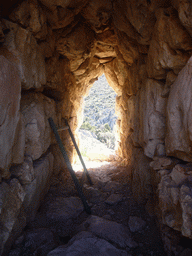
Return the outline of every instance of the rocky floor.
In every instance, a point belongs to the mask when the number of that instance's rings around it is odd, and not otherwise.
[[[82,256],[86,255],[109,256],[136,256],[153,256],[162,256],[167,254],[164,251],[159,231],[156,224],[155,218],[149,215],[145,210],[144,205],[138,204],[133,198],[130,187],[130,169],[126,167],[111,165],[98,168],[88,169],[94,185],[90,186],[87,182],[84,183],[83,190],[91,207],[92,214],[88,215],[84,210],[70,176],[68,172],[64,172],[57,178],[53,178],[50,189],[43,201],[34,221],[29,223],[22,235],[16,240],[9,256],[28,256],[32,255],[39,256]],[[82,173],[78,172],[77,175],[81,181]]]

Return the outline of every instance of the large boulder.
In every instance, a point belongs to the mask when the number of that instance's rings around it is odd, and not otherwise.
[[[117,248],[108,242],[103,239],[100,239],[89,232],[79,232],[72,240],[68,245],[69,246],[60,246],[54,250],[49,253],[48,256],[68,256],[72,255],[77,256],[91,255],[96,256],[104,256],[102,255],[109,256],[113,255],[120,256],[129,256],[129,254],[125,251],[117,249]]]
[[[0,170],[1,170],[0,174],[6,179],[6,171],[10,166],[13,161],[16,163],[20,163],[23,161],[24,153],[24,144],[19,142],[18,140],[22,139],[24,135],[22,131],[21,117],[19,113],[20,105],[21,82],[19,76],[18,72],[14,65],[10,62],[3,56],[0,56],[0,78],[1,76],[0,85],[1,90],[0,101]],[[14,156],[14,152],[17,152],[17,156],[18,157]]]
[[[182,70],[179,74],[178,77],[174,83],[171,88],[167,106],[167,122],[166,145],[166,151],[167,155],[174,156],[179,158],[185,161],[192,161],[192,151],[191,147],[192,135],[192,130],[191,107],[192,94],[191,83],[191,78],[192,62],[192,58],[190,58],[186,66]]]
[[[108,25],[111,15],[112,11],[112,5],[111,1],[108,0],[104,1],[100,0],[94,1],[96,0],[91,0],[83,10],[82,13],[83,17],[87,20],[95,31],[101,32],[102,30],[102,25],[104,28],[107,24]]]
[[[37,161],[32,163],[31,158],[27,157],[22,165],[20,165],[11,169],[12,173],[12,177],[18,177],[16,178],[12,178],[9,183],[3,182],[0,185],[0,222],[1,226],[0,239],[0,254],[9,250],[11,246],[14,241],[20,234],[24,228],[27,222],[33,220],[43,198],[48,191],[50,178],[53,172],[53,155],[49,153]]]
[[[61,36],[57,42],[56,47],[59,53],[66,56],[70,61],[70,67],[72,71],[74,71],[83,63],[86,58],[90,57],[90,53],[94,45],[94,33],[89,27],[84,25],[85,24],[78,24],[67,36],[63,37]]]
[[[147,64],[148,74],[150,78],[161,79],[166,79],[167,68],[168,70],[172,69],[176,74],[184,67],[188,60],[190,56],[187,52],[192,49],[192,41],[190,36],[185,29],[181,24],[175,12],[171,7],[167,9],[162,9],[158,10],[157,15],[157,21],[155,26],[153,35],[152,40],[150,44],[148,55],[148,62]],[[177,31],[177,33],[174,32]]]
[[[81,11],[83,7],[87,4],[88,0],[83,0],[71,1],[73,0],[67,1],[61,1],[56,0],[52,1],[48,0],[40,0],[40,1],[44,8],[43,9],[46,15],[47,19],[49,23],[53,29],[58,29],[66,27],[74,21],[74,17]]]
[[[172,171],[162,170],[160,172],[161,180],[158,186],[159,202],[160,207],[161,211],[162,222],[168,226],[176,230],[181,232],[184,237],[192,238],[192,234],[191,227],[192,223],[191,219],[192,215],[192,189],[191,185],[192,177],[192,170],[191,165],[183,165],[179,164],[174,167]]]
[[[179,17],[183,26],[185,27],[191,36],[192,36],[192,19],[191,8],[191,4],[190,0],[181,0],[183,1],[179,1],[178,5],[176,7],[178,11]]]
[[[29,30],[23,28],[15,23],[5,20],[3,20],[7,28],[7,31],[9,31],[6,36],[3,44],[4,48],[7,48],[11,53],[15,57],[11,59],[19,71],[22,84],[22,88],[26,89],[35,88],[39,88],[46,83],[46,79],[45,62],[42,54],[39,48],[35,38]]]
[[[55,102],[42,94],[38,93],[28,93],[22,97],[21,102],[21,111],[24,117],[25,131],[26,136],[25,139],[25,154],[30,155],[34,161],[35,160],[41,157],[40,156],[46,152],[51,143],[53,134],[50,126],[48,120],[49,117],[52,117],[56,124],[57,122],[56,115]]]
[[[13,11],[9,16],[12,21],[22,25],[24,27],[28,30],[32,32],[34,36],[38,39],[44,40],[46,37],[48,31],[47,24],[47,19],[45,14],[40,6],[36,0],[35,1],[27,0],[28,1],[24,1],[15,9]]]
[[[152,159],[155,154],[160,155],[164,155],[165,153],[164,143],[165,137],[165,119],[166,99],[161,97],[163,90],[163,83],[150,79],[148,79],[146,83],[146,87],[141,90],[140,99],[140,119],[142,123],[141,128],[140,126],[141,131],[140,136],[141,144],[144,148],[144,154]]]
[[[9,238],[10,235],[17,219],[22,205],[25,197],[26,193],[21,185],[18,180],[14,178],[14,179],[11,180],[9,184],[3,181],[0,185],[0,221],[1,225],[0,240],[0,255],[2,254],[5,244]]]
[[[126,248],[133,248],[137,246],[137,243],[133,241],[133,240],[129,231],[127,227],[126,227],[121,224],[111,221],[106,220],[97,216],[91,216],[82,224],[85,230],[92,233],[98,237],[106,240],[112,243],[118,247],[125,249]]]
[[[25,210],[27,214],[27,221],[29,221],[33,220],[42,200],[46,193],[48,192],[50,184],[50,178],[53,173],[53,159],[54,161],[53,154],[49,153],[37,160],[33,162],[33,169],[34,175],[32,178],[32,182],[28,184],[27,183],[25,187],[26,195],[23,204],[24,204]]]

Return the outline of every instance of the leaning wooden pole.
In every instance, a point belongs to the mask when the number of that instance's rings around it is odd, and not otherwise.
[[[85,211],[89,214],[91,214],[91,210],[87,202],[85,195],[84,195],[81,187],[78,180],[72,167],[68,156],[61,140],[54,122],[52,118],[49,118],[48,120],[51,127],[53,131],[58,144],[60,148],[62,154],[66,163],[68,169],[70,173],[75,185],[80,198],[81,198],[82,202],[84,206]]]
[[[90,184],[91,185],[93,185],[93,182],[92,182],[86,167],[80,152],[75,139],[70,127],[67,120],[65,118],[65,123],[67,127],[68,125],[68,130],[74,145],[80,160],[82,165],[84,169],[84,171],[87,177],[88,181]]]

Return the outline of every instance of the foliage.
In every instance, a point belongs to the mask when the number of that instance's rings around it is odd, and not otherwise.
[[[114,108],[115,110],[115,101],[116,95],[112,88],[108,84],[104,75],[100,77],[98,82],[95,82],[90,91],[89,95],[85,98],[84,121],[80,129],[87,130],[91,132],[93,136],[101,142],[106,144],[108,148],[114,149],[115,145],[115,136],[113,132],[113,127],[115,123],[116,118]]]

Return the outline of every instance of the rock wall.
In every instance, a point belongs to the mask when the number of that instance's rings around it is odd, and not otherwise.
[[[160,208],[159,220],[166,226],[178,231],[186,237],[191,238],[191,231],[190,222],[191,217],[190,208],[191,188],[190,171],[192,158],[191,145],[191,69],[192,39],[191,2],[187,0],[178,1],[174,0],[140,0],[136,1],[130,0],[103,0],[54,1],[44,0],[27,0],[25,1],[15,1],[13,8],[4,8],[0,22],[0,63],[1,67],[0,122],[0,184],[7,193],[1,192],[2,197],[0,205],[0,225],[6,233],[1,240],[1,252],[10,245],[12,240],[17,236],[18,218],[24,212],[28,217],[28,209],[32,209],[24,203],[31,188],[35,195],[39,193],[34,184],[34,177],[45,175],[47,183],[52,172],[58,173],[62,164],[59,154],[47,120],[51,116],[58,125],[63,125],[63,118],[67,118],[74,133],[81,123],[83,99],[96,79],[104,73],[110,85],[117,92],[116,111],[118,118],[116,126],[117,134],[117,154],[133,166],[132,177],[132,190],[139,200],[147,202],[147,208],[153,200],[154,193],[156,197],[156,206]],[[68,134],[65,130],[60,134],[72,161],[74,155],[73,148]],[[11,202],[13,193],[17,202],[14,211],[10,218],[3,209],[14,208],[14,206],[6,206],[4,201]],[[36,161],[42,161],[46,167],[48,160],[50,164],[46,172],[34,171]],[[42,185],[45,194],[47,187],[45,181]],[[11,225],[6,224],[8,219],[13,221]],[[34,209],[38,207],[40,199]],[[169,165],[170,161],[174,163]]]

